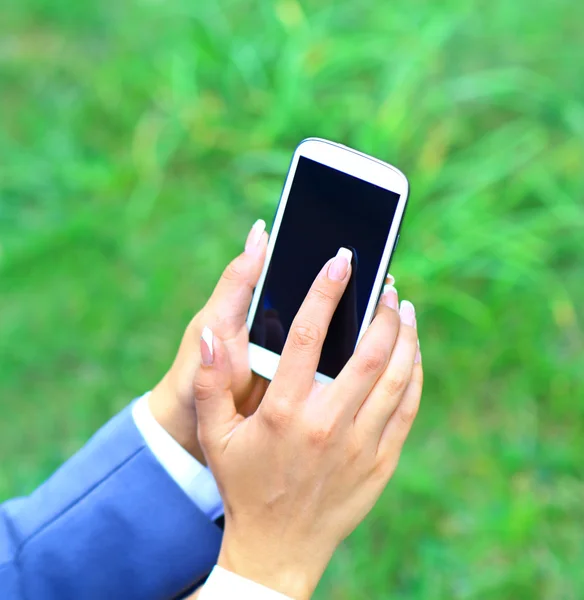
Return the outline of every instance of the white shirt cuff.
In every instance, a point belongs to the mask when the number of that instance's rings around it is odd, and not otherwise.
[[[216,565],[202,588],[199,596],[199,600],[226,600],[230,599],[239,600],[291,600],[289,597],[277,592],[257,583],[226,570]]]
[[[149,392],[134,402],[132,413],[136,426],[144,438],[150,449],[162,466],[176,483],[209,519],[214,520],[224,514],[222,499],[211,471],[200,463],[179,444],[154,418],[148,404]]]

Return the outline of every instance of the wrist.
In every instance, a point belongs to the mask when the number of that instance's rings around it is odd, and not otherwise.
[[[189,453],[202,464],[206,466],[206,461],[198,441],[196,412],[193,406],[192,412],[183,406],[169,387],[166,376],[152,391],[148,399],[149,408],[155,420]]]
[[[306,554],[302,561],[290,556],[280,548],[275,550],[263,545],[261,552],[257,552],[254,544],[240,544],[228,539],[224,539],[217,563],[222,568],[260,584],[295,600],[309,600],[313,593],[326,567],[328,560],[321,566],[313,554]]]

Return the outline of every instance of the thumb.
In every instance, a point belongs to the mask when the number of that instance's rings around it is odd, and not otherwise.
[[[238,416],[231,391],[231,367],[226,350],[221,340],[215,335],[209,327],[203,327],[200,343],[201,361],[195,375],[193,384],[197,416],[199,441],[203,447],[211,445],[221,445],[222,440],[226,440],[228,434],[234,425]]]
[[[244,252],[237,257],[226,267],[207,304],[213,314],[220,318],[221,326],[220,335],[226,339],[235,335],[245,323],[253,293],[261,274],[265,260],[268,236],[265,232],[265,224],[264,220],[258,220],[250,231]]]

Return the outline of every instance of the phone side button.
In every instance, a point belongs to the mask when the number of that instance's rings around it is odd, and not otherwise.
[[[392,254],[396,251],[400,238],[400,234],[398,234],[396,238],[392,252]]]

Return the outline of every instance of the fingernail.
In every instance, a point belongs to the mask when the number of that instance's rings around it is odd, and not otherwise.
[[[209,327],[205,326],[203,329],[201,336],[201,361],[204,366],[210,366],[213,362],[214,358],[213,349],[213,332]]]
[[[415,309],[412,303],[406,300],[402,300],[400,307],[400,316],[402,323],[410,326],[415,327]]]
[[[344,279],[346,277],[352,257],[352,253],[348,248],[341,247],[333,261],[329,266],[328,271],[328,275],[331,280],[339,281]]]
[[[383,293],[380,300],[382,304],[397,311],[399,305],[398,300],[398,296],[396,288],[391,284],[386,284],[383,289]]]
[[[394,276],[388,273],[386,277],[386,284],[391,285],[395,285],[395,280]]]
[[[245,246],[245,251],[249,253],[253,251],[258,245],[261,240],[262,235],[266,228],[266,222],[262,219],[260,219],[255,222],[250,231],[247,238]]]

